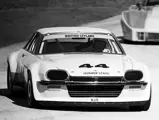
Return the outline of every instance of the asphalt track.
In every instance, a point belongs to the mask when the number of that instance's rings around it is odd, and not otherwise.
[[[158,81],[159,75],[159,43],[149,43],[143,44],[145,43],[124,42],[122,38],[122,34],[120,24],[120,16],[116,16],[109,19],[97,22],[86,24],[83,26],[91,26],[109,29],[113,32],[119,37],[120,41],[126,52],[128,54],[137,60],[142,62],[146,64],[149,68],[151,73],[152,87],[152,103],[150,108],[149,111],[139,112],[130,112],[123,108],[122,109],[118,108],[107,108],[103,109],[99,108],[83,108],[53,107],[49,108],[37,109],[28,108],[26,102],[26,98],[23,91],[18,89],[17,92],[17,96],[13,97],[9,97],[7,92],[6,85],[6,58],[9,53],[16,50],[20,48],[24,45],[24,43],[12,45],[4,48],[0,49],[0,120],[150,120],[150,119],[154,120],[158,120],[159,118],[158,112],[159,110],[159,79]]]

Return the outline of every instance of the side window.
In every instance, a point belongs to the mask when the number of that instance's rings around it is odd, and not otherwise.
[[[34,39],[37,33],[34,33],[32,36],[23,48],[24,49],[28,51],[28,50]]]
[[[36,36],[33,40],[33,41],[30,46],[28,50],[28,52],[32,53],[34,50],[36,42]]]
[[[39,45],[41,42],[42,37],[40,33],[37,33],[35,37],[34,37],[32,42],[30,46],[29,47],[28,51],[31,53],[33,53],[33,54],[37,52],[39,48]]]

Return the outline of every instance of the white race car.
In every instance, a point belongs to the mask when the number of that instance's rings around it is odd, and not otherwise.
[[[72,105],[96,106],[119,105],[127,105],[133,110],[148,110],[150,105],[151,99],[151,89],[150,74],[148,68],[143,64],[136,61],[129,56],[127,56],[114,34],[107,30],[98,28],[80,27],[53,27],[51,28],[44,28],[37,31],[23,48],[17,51],[10,54],[7,60],[8,64],[7,77],[8,89],[12,94],[13,90],[13,86],[18,85],[25,88],[27,91],[27,102],[30,107],[35,107],[39,104],[36,103],[51,103],[63,105],[67,104]]]
[[[121,24],[123,32],[123,36],[125,40],[138,41],[155,41],[159,42],[159,21],[159,0],[142,0],[142,2],[138,3],[135,5],[130,6],[129,10],[127,11],[122,12],[122,15]]]

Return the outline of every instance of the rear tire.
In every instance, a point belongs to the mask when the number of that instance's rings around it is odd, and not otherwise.
[[[27,103],[29,107],[33,108],[37,108],[39,104],[38,103],[35,99],[34,97],[33,88],[31,77],[30,76],[28,81],[27,88]]]

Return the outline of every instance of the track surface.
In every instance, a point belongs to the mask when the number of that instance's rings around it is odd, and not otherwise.
[[[150,108],[149,111],[145,112],[130,112],[123,109],[115,108],[105,108],[107,109],[93,108],[90,109],[86,108],[54,108],[32,109],[27,107],[26,100],[24,93],[18,90],[18,95],[15,97],[8,97],[8,95],[6,87],[6,56],[11,52],[16,50],[20,48],[24,45],[24,43],[12,45],[4,48],[0,49],[0,120],[80,120],[84,119],[97,120],[97,119],[108,120],[151,120],[149,119],[158,120],[159,118],[158,112],[159,110],[159,89],[158,84],[159,86],[159,79],[158,81],[159,75],[159,43],[152,44],[152,43],[145,44],[141,43],[124,43],[122,39],[122,34],[120,24],[120,16],[116,16],[109,19],[98,22],[92,23],[83,26],[91,26],[105,28],[110,30],[116,34],[116,36],[120,37],[122,45],[124,48],[127,54],[128,54],[137,60],[138,60],[146,64],[149,68],[151,72],[152,85],[153,89],[152,96],[152,103]]]

